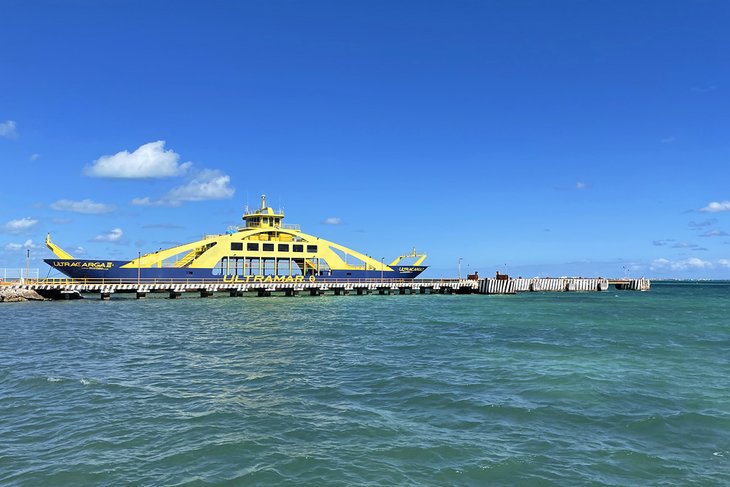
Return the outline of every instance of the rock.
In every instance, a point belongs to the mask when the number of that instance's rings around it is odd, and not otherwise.
[[[39,301],[45,300],[46,299],[35,291],[27,289],[22,289],[11,287],[0,287],[0,302],[9,302],[32,301],[30,300]]]

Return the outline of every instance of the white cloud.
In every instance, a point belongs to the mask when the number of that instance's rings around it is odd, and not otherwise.
[[[11,120],[7,120],[7,121],[0,123],[0,137],[8,138],[9,139],[13,139],[18,137],[17,127],[16,126],[16,122]]]
[[[330,217],[325,219],[322,223],[328,225],[338,225],[342,224],[342,220],[340,218],[336,217]]]
[[[587,184],[583,182],[579,181],[577,183],[576,181],[575,188],[578,190],[582,190],[587,188]]]
[[[216,170],[203,170],[196,177],[186,184],[172,189],[168,193],[158,200],[153,200],[149,197],[139,198],[134,198],[130,203],[137,206],[178,206],[187,201],[193,201],[214,200],[231,198],[235,192],[235,188],[230,186],[230,176],[224,174]]]
[[[730,268],[730,259],[719,259],[717,262],[717,264],[721,267]]]
[[[683,271],[690,270],[711,269],[714,267],[712,263],[695,257],[674,261],[662,258],[656,259],[650,264],[650,269],[654,271],[661,270]]]
[[[136,179],[152,178],[160,178],[178,176],[184,174],[191,166],[192,162],[179,163],[180,156],[172,150],[164,150],[165,141],[157,141],[144,144],[131,153],[125,150],[112,155],[104,155],[85,168],[85,175],[93,177]]]
[[[661,142],[665,144],[670,144],[674,142],[675,141],[675,137],[674,136],[671,136],[661,139]]]
[[[23,243],[9,243],[4,246],[5,250],[12,251],[18,251],[22,249],[29,249],[33,250],[41,248],[41,246],[33,243],[32,239],[28,239]]]
[[[5,229],[12,233],[16,233],[28,230],[37,224],[38,220],[27,217],[21,219],[11,220],[5,224]]]
[[[103,234],[98,235],[92,240],[100,242],[119,242],[123,235],[123,232],[121,228],[113,228],[110,232]]]
[[[231,198],[235,194],[235,189],[229,186],[230,181],[230,177],[218,171],[212,170],[205,170],[186,185],[171,190],[167,195],[168,199],[176,201],[189,201],[210,200]]]
[[[33,153],[29,158],[30,161],[35,161],[39,159],[40,158],[40,154],[37,153]]]
[[[682,249],[688,249],[698,251],[707,251],[708,249],[694,243],[682,242],[676,242],[678,243],[674,243],[671,247],[673,248]]]
[[[722,230],[716,229],[712,230],[709,230],[700,235],[700,237],[719,237],[728,236],[728,233]]]
[[[725,201],[719,202],[711,202],[705,207],[698,210],[701,212],[719,212],[730,211],[730,201]]]
[[[717,85],[700,85],[702,86],[697,86],[692,88],[692,91],[699,93],[705,93],[709,92],[714,91],[717,89]]]
[[[693,243],[683,242],[678,242],[674,244],[673,243],[672,248],[685,249],[692,249],[697,247],[698,245]]]
[[[711,226],[717,223],[719,221],[715,218],[710,218],[699,222],[694,221],[690,221],[688,225],[693,228],[700,228],[704,227]]]
[[[89,199],[85,199],[80,201],[64,200],[60,200],[55,202],[50,205],[51,208],[58,211],[66,211],[87,214],[96,214],[109,213],[115,210],[115,206],[96,202]]]
[[[153,200],[149,197],[142,198],[133,198],[130,203],[135,206],[174,206],[169,204],[162,200]]]

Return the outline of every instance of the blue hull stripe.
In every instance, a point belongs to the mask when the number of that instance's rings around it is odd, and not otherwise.
[[[96,279],[135,281],[139,278],[147,282],[154,279],[172,281],[198,280],[230,282],[234,276],[217,274],[218,269],[184,268],[121,268],[130,261],[44,259],[48,265],[73,279]],[[424,271],[428,266],[393,266],[391,271],[363,270],[330,270],[314,276],[316,281],[353,279],[351,280],[365,279],[374,280],[413,279]],[[245,282],[247,276],[238,276],[237,282]],[[309,279],[311,274],[307,274],[304,279]]]

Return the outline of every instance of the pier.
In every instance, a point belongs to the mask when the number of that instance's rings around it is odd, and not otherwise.
[[[263,281],[242,283],[196,280],[163,282],[159,280],[132,282],[127,281],[55,279],[34,280],[12,283],[5,282],[4,293],[33,291],[48,299],[76,299],[85,294],[97,294],[101,300],[111,299],[113,295],[128,294],[142,300],[149,295],[164,295],[171,299],[180,298],[184,295],[196,295],[202,298],[209,298],[215,295],[237,297],[248,295],[260,297],[281,296],[363,295],[372,294],[384,295],[397,294],[479,294],[486,295],[540,292],[597,292],[608,291],[611,286],[618,290],[648,291],[651,283],[648,279],[556,278],[511,279],[501,277],[475,280],[469,279],[358,280],[311,281],[291,282]]]
[[[649,291],[651,284],[650,280],[645,278],[635,279],[575,278],[548,278],[484,279],[479,281],[478,294],[514,294],[520,292],[596,292],[607,291],[611,285],[617,290]]]
[[[138,283],[120,282],[84,282],[63,279],[54,281],[27,282],[5,287],[21,290],[31,290],[50,299],[76,299],[82,294],[98,294],[101,299],[109,299],[116,294],[134,294],[137,299],[142,299],[151,294],[163,294],[173,300],[186,295],[198,295],[202,298],[211,297],[215,294],[233,297],[241,297],[247,295],[266,297],[277,295],[292,297],[302,295],[314,296],[331,295],[358,295],[377,294],[381,295],[400,294],[472,294],[478,290],[478,282],[465,280],[443,280],[377,281],[307,282],[226,283],[222,282],[142,282]]]

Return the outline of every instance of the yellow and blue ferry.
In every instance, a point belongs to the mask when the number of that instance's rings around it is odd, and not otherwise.
[[[243,218],[245,226],[229,229],[225,234],[207,235],[201,240],[141,255],[131,260],[99,260],[77,259],[52,242],[49,235],[44,243],[58,258],[44,260],[48,265],[71,278],[134,281],[164,280],[177,281],[193,280],[235,282],[287,282],[345,280],[372,280],[413,279],[427,269],[422,264],[426,256],[415,251],[398,257],[388,264],[336,243],[301,232],[298,225],[283,224],[284,213],[267,206],[265,196],[261,196],[261,208],[253,211],[246,209]],[[408,265],[398,265],[406,258],[414,260]]]

